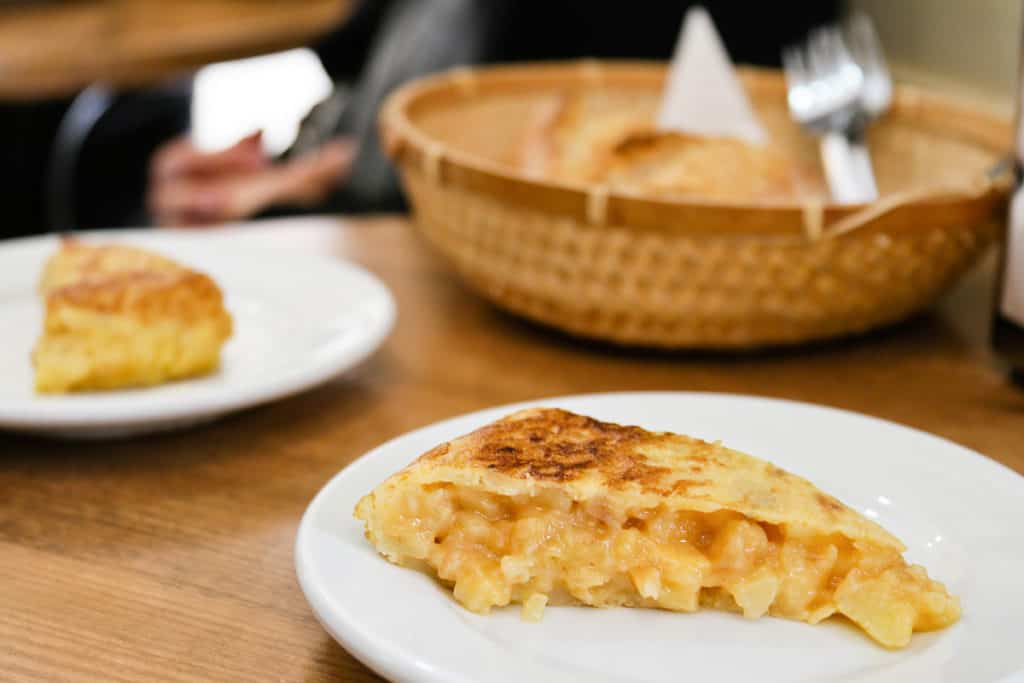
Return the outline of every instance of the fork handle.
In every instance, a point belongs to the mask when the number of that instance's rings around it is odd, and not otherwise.
[[[821,157],[833,200],[843,204],[854,204],[871,202],[878,198],[878,193],[868,149],[862,141],[855,141],[838,132],[830,132],[823,137],[820,144]]]

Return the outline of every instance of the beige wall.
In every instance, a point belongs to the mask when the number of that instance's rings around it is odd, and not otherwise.
[[[898,74],[909,80],[916,80],[929,83],[947,80],[991,98],[1008,101],[1013,92],[1021,30],[1022,0],[849,0],[850,6],[862,8],[875,19],[889,58]]]

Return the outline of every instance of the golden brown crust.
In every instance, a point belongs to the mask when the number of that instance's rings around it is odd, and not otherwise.
[[[902,550],[902,543],[875,524],[809,482],[770,463],[720,445],[687,436],[610,423],[558,409],[536,408],[517,412],[426,453],[396,477],[411,477],[421,482],[440,481],[471,485],[512,494],[542,487],[560,488],[578,500],[602,495],[625,497],[644,504],[662,504],[705,512],[728,508],[762,522],[804,525],[825,533],[837,533]]]
[[[574,480],[587,471],[599,471],[607,483],[613,487],[626,481],[648,486],[658,481],[668,472],[667,468],[650,466],[636,454],[636,447],[656,440],[658,436],[637,427],[625,427],[558,410],[546,410],[519,420],[502,420],[484,427],[473,434],[475,445],[467,465],[480,466],[514,477],[561,482]]]
[[[624,138],[608,153],[595,173],[608,185],[629,191],[656,194],[684,194],[717,199],[742,199],[792,196],[795,192],[796,173],[793,165],[781,152],[769,145],[761,146],[750,145],[736,139],[703,137],[674,132],[648,130],[634,133]]]
[[[187,268],[170,259],[146,250],[123,245],[91,245],[72,238],[63,238],[59,249],[44,266],[40,287],[46,298],[48,315],[67,306],[98,313],[134,315],[142,322],[158,319],[173,319],[185,324],[213,317],[222,319],[227,337],[231,331],[231,320],[224,310],[222,292],[209,276]]]
[[[665,195],[687,195],[718,199],[766,199],[792,196],[797,193],[800,172],[795,163],[775,147],[750,145],[736,139],[703,137],[655,129],[653,115],[646,103],[633,105],[612,99],[599,91],[564,93],[555,105],[547,104],[535,124],[529,127],[523,146],[522,167],[525,172],[558,180],[602,184],[612,189],[636,194]]]
[[[101,280],[112,275],[128,272],[157,273],[182,271],[183,267],[170,259],[149,251],[124,245],[96,245],[85,243],[74,238],[66,237],[61,240],[61,247],[44,265],[39,287],[41,292],[45,294],[68,285]]]
[[[596,182],[600,180],[598,173],[611,148],[630,134],[652,128],[654,112],[648,101],[629,102],[600,91],[589,92],[566,92],[538,107],[534,123],[527,127],[526,137],[522,144],[522,168],[527,174],[574,182]]]
[[[186,324],[220,314],[223,310],[222,294],[210,276],[193,271],[181,269],[169,272],[130,271],[67,285],[52,291],[47,298],[47,309],[52,312],[66,306],[110,314],[118,313],[136,316],[142,321],[161,319],[174,319]],[[230,333],[230,318],[225,316],[228,333]]]

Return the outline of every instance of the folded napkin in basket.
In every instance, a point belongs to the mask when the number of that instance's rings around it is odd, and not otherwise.
[[[733,66],[708,12],[699,6],[687,12],[670,66],[657,123],[659,128],[709,137],[734,137],[751,144],[763,144],[767,138],[734,71]]]

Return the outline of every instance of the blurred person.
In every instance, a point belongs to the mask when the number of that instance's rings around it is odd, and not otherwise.
[[[837,0],[804,0],[785,3],[751,3],[742,1],[605,3],[580,0],[366,0],[345,25],[314,46],[330,76],[340,84],[334,94],[311,112],[302,125],[295,146],[278,161],[264,157],[257,133],[216,154],[199,152],[185,136],[167,144],[152,159],[147,203],[156,223],[172,225],[203,225],[244,218],[273,211],[301,208],[335,212],[395,210],[404,207],[397,179],[378,142],[376,116],[382,101],[394,88],[413,78],[459,65],[592,57],[604,58],[669,59],[686,10],[696,3],[708,7],[735,62],[777,66],[782,45],[801,39],[810,27],[837,19],[839,4]]]

